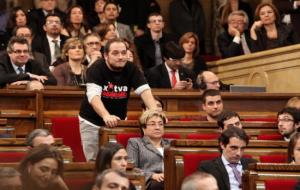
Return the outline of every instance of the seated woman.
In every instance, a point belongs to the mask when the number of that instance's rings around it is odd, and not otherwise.
[[[250,31],[251,42],[251,46],[252,52],[262,51],[265,50],[292,45],[300,42],[299,38],[292,28],[292,25],[284,25],[280,23],[280,17],[278,11],[275,6],[271,3],[262,3],[257,6],[255,13],[256,20],[253,24]]]
[[[207,68],[206,64],[204,60],[199,54],[200,50],[199,49],[199,41],[198,37],[195,33],[191,32],[186,32],[188,33],[183,34],[179,40],[179,45],[184,49],[185,53],[185,55],[183,59],[182,60],[182,65],[193,72],[194,72],[195,76],[196,76],[202,71],[207,70]]]
[[[21,179],[23,188],[21,189],[26,190],[68,190],[67,186],[62,179],[63,169],[63,159],[61,155],[56,148],[48,145],[42,144],[30,150],[26,157],[22,160],[19,166],[19,171],[21,174]]]
[[[77,37],[82,39],[87,33],[91,33],[91,31],[88,26],[82,7],[78,5],[75,5],[71,7],[67,13],[66,18],[64,23],[64,27],[61,32],[63,35],[71,37]]]
[[[104,49],[105,44],[106,46],[107,41],[111,40],[112,39],[117,38],[116,29],[114,24],[112,23],[102,23],[94,27],[94,32],[98,33],[100,37],[101,41],[101,51],[103,55]]]
[[[161,112],[154,110],[146,110],[141,116],[139,120],[140,124],[142,137],[140,138],[132,138],[128,140],[127,150],[129,159],[132,159],[136,167],[142,170],[145,174],[146,182],[146,186],[147,190],[157,190],[164,189],[164,175],[163,171],[164,167],[163,162],[163,152],[165,147],[169,146],[170,142],[169,140],[163,138],[164,132],[164,126],[166,122],[166,116]]]
[[[86,66],[82,64],[84,60],[85,55],[83,47],[83,42],[78,38],[69,38],[65,43],[63,47],[62,52],[61,58],[66,62],[55,67],[53,74],[57,81],[57,85],[59,86],[63,86],[67,85],[72,86],[78,86],[86,83]]]
[[[300,164],[300,132],[298,132],[294,134],[291,138],[289,142],[288,149],[288,162],[294,164]]]

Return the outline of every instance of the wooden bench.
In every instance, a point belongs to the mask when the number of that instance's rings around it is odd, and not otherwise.
[[[81,190],[88,185],[92,183],[94,183],[94,163],[81,162],[77,162],[75,163],[65,163],[64,166],[63,178],[70,190]],[[145,178],[143,174],[139,172],[131,170],[127,170],[126,173],[131,182],[135,185],[136,189],[142,190],[146,190],[145,185]],[[16,168],[18,167],[18,163],[0,163],[0,167],[12,167]]]
[[[220,132],[215,123],[200,121],[169,121],[165,126],[165,134],[179,134],[181,139],[185,139],[190,134],[219,134]],[[119,121],[118,127],[112,128],[99,128],[99,146],[106,144],[108,142],[115,142],[119,141],[116,138],[118,134],[140,134],[139,125],[137,121]],[[243,122],[243,126],[246,131],[248,135],[250,135],[252,139],[257,139],[257,136],[263,134],[274,134],[278,133],[278,130],[274,123],[264,122]]]
[[[184,167],[185,163],[183,158],[185,154],[197,154],[201,153],[206,154],[215,154],[219,153],[218,146],[218,142],[215,140],[183,140],[175,140],[172,142],[170,147],[164,150],[165,186],[165,190],[179,190],[181,184],[184,177]],[[251,140],[248,146],[245,150],[245,155],[251,155],[255,159],[259,160],[259,156],[266,155],[287,155],[287,142],[283,141],[267,141]],[[196,165],[192,167],[197,167]]]
[[[300,165],[284,164],[257,163],[255,164],[251,164],[248,169],[243,174],[242,181],[243,179],[243,190],[264,190],[268,184],[270,184],[275,183],[273,185],[277,186],[277,189],[294,189],[292,186],[296,183],[297,183],[300,178]],[[288,185],[292,187],[287,187]]]

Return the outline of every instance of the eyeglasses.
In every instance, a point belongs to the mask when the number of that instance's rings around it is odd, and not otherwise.
[[[154,123],[156,122],[150,122],[152,123],[147,123],[146,126],[153,127],[157,126],[162,127],[164,126],[164,123],[162,122]]]
[[[244,21],[231,21],[228,23],[232,24],[236,24],[240,25],[244,24]]]
[[[19,55],[23,53],[24,54],[28,54],[29,52],[29,50],[13,50],[13,54],[14,53]]]
[[[95,45],[96,46],[100,46],[100,42],[90,42],[86,43],[87,46],[91,46]]]

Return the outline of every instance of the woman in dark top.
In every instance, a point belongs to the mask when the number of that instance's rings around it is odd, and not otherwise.
[[[77,37],[82,39],[86,34],[91,32],[91,31],[88,26],[82,7],[77,5],[73,5],[69,10],[66,16],[66,21],[65,19],[64,27],[61,32],[63,35],[71,37]]]
[[[65,43],[62,50],[62,56],[61,54],[62,59],[66,62],[55,67],[53,74],[55,77],[57,81],[57,85],[62,86],[68,85],[71,86],[78,86],[86,83],[86,66],[82,64],[84,60],[85,55],[83,47],[83,42],[78,38],[69,38]]]
[[[12,33],[15,27],[19,26],[25,26],[27,25],[29,20],[28,20],[26,12],[20,7],[14,7],[10,12],[9,19],[7,23],[6,30],[8,36],[12,36]]]
[[[206,64],[204,60],[199,54],[200,50],[199,49],[199,41],[198,37],[195,33],[191,32],[188,32],[181,36],[181,37],[179,40],[179,44],[184,50],[185,51],[185,55],[183,59],[182,60],[183,66],[190,70],[194,72],[195,76],[196,76],[202,71],[207,70],[207,68]]]
[[[299,38],[292,28],[292,25],[284,25],[280,23],[280,17],[277,8],[271,3],[262,3],[257,6],[255,13],[255,21],[252,26],[250,31],[251,41],[251,48],[253,52],[261,51],[275,48],[282,47],[295,44],[300,42]]]

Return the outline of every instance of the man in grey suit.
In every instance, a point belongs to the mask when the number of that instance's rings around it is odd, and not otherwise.
[[[198,170],[212,174],[216,178],[218,185],[219,190],[239,190],[241,186],[241,180],[242,172],[247,168],[249,163],[253,163],[257,161],[251,158],[243,158],[244,150],[249,142],[249,138],[243,129],[235,127],[230,127],[222,133],[219,139],[219,147],[221,151],[222,155],[216,159],[202,162],[199,167]]]
[[[107,2],[109,3],[106,3],[103,9],[104,13],[105,20],[110,23],[114,23],[116,29],[117,35],[120,38],[130,40],[128,41],[133,42],[134,37],[132,32],[129,26],[128,25],[117,22],[117,18],[118,18],[120,12],[119,7],[116,3],[112,2]]]

